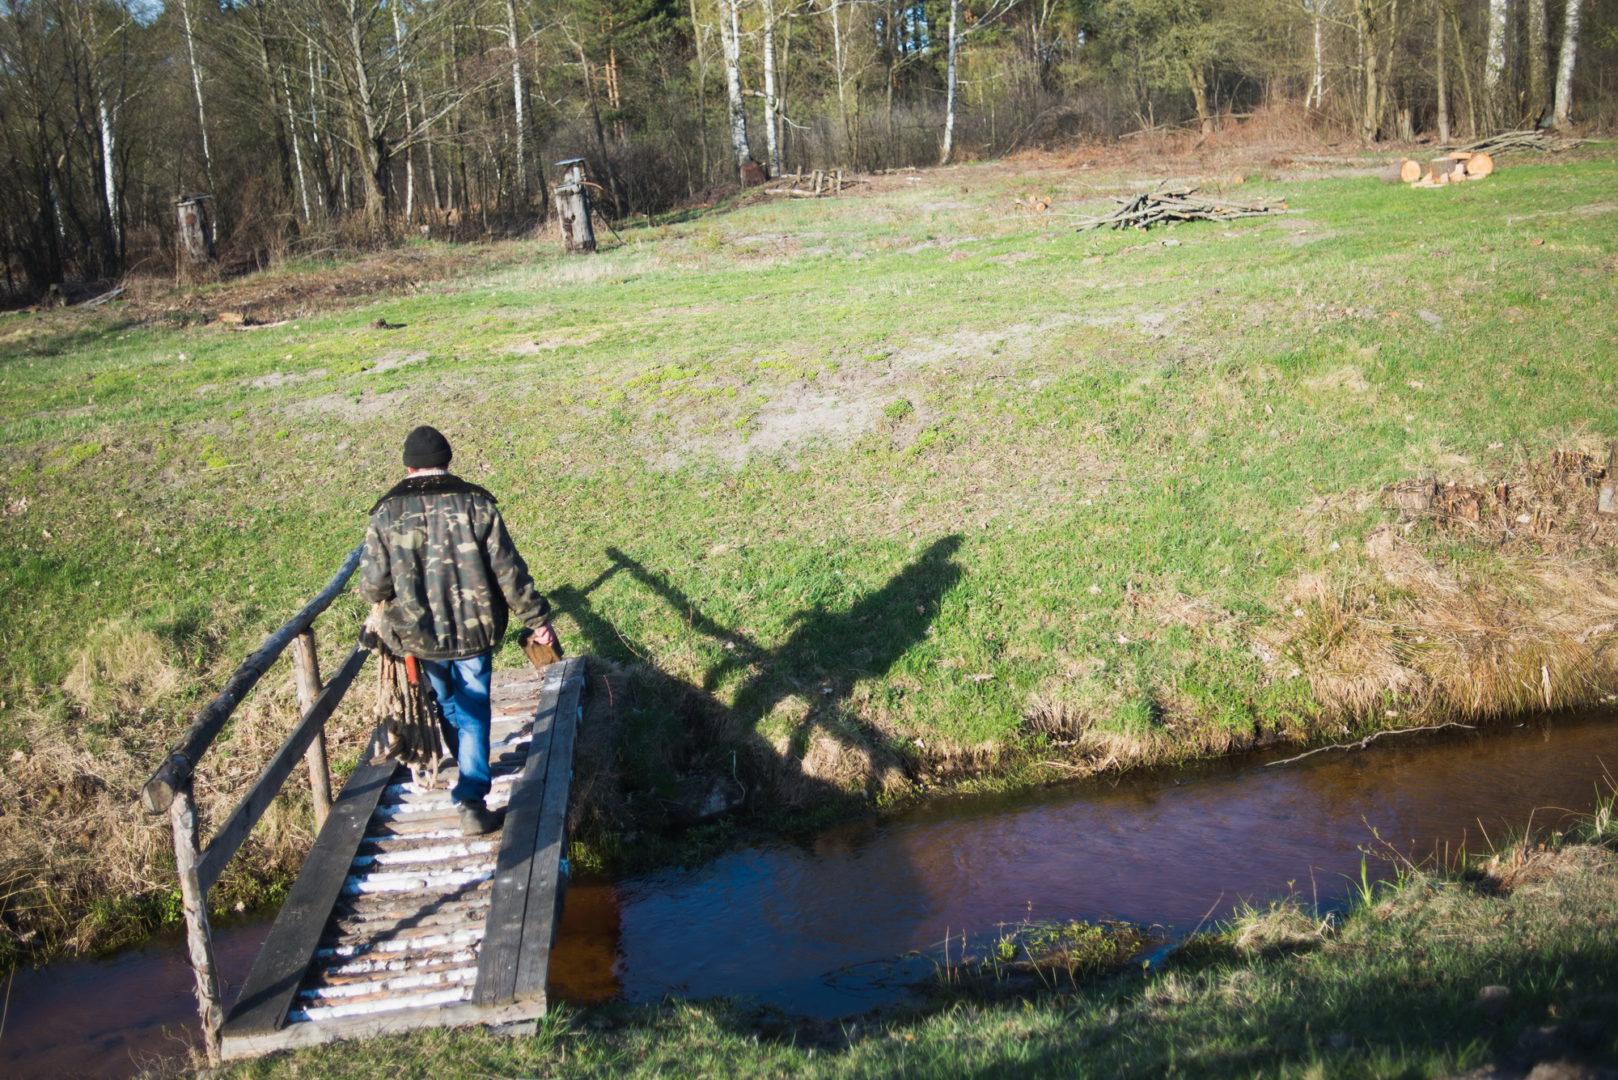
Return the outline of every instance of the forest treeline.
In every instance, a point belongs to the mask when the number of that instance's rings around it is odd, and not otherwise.
[[[918,165],[1189,123],[1207,130],[1256,110],[1286,110],[1340,139],[1457,138],[1517,125],[1600,121],[1617,98],[1618,0],[167,0],[0,0],[0,256],[11,295],[36,295],[55,283],[172,266],[176,197],[211,192],[225,253],[238,261],[422,235],[468,237],[524,231],[546,218],[554,161],[583,156],[607,216],[647,213],[710,195],[742,179],[812,169],[865,169]]]

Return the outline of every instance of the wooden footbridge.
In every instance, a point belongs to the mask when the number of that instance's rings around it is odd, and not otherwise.
[[[360,558],[357,548],[321,593],[252,655],[206,707],[142,792],[147,809],[170,815],[206,1050],[211,1063],[287,1048],[424,1027],[467,1025],[519,1025],[544,1015],[550,951],[565,890],[568,800],[583,678],[582,660],[572,658],[545,669],[495,673],[489,808],[505,811],[503,827],[487,836],[463,839],[449,794],[457,776],[449,764],[427,790],[401,765],[374,757],[382,744],[377,732],[335,800],[331,800],[323,728],[365,663],[369,651],[357,643],[331,680],[322,686],[315,658],[313,623],[346,586]],[[306,758],[320,831],[244,985],[226,1013],[213,960],[206,894],[302,759]],[[199,843],[191,781],[208,747],[248,691],[290,646],[302,718],[252,786],[206,844]]]

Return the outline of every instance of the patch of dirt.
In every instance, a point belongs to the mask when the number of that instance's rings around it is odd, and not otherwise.
[[[350,392],[339,392],[287,404],[280,410],[290,417],[330,416],[349,421],[373,420],[390,415],[412,397],[409,391],[400,389],[377,394],[367,391],[357,395]]]
[[[1039,258],[1040,253],[1030,251],[1020,250],[988,258],[987,262],[1003,265],[1013,265]]]
[[[524,356],[547,352],[569,347],[578,347],[595,342],[603,336],[603,332],[599,330],[561,330],[524,341],[508,347],[507,352],[512,355]]]
[[[295,384],[329,375],[328,369],[321,368],[301,373],[274,372],[254,378],[243,380],[243,384],[253,389],[272,389]],[[203,387],[198,387],[196,392],[203,393]]]
[[[951,250],[960,246],[979,242],[981,238],[975,237],[957,237],[953,238],[937,238],[924,241],[899,250],[899,254],[916,254],[935,249],[944,249]]]
[[[1301,246],[1340,236],[1339,231],[1325,226],[1319,222],[1305,217],[1287,216],[1278,216],[1270,220],[1275,228],[1282,232],[1281,242],[1289,246]]]
[[[401,350],[397,350],[383,355],[367,370],[367,374],[379,374],[395,370],[428,360],[428,353],[421,351],[408,352]]]

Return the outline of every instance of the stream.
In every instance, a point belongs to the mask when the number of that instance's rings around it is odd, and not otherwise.
[[[1391,876],[1396,855],[1416,860],[1480,847],[1523,828],[1554,829],[1572,814],[1589,812],[1618,769],[1618,716],[1592,712],[1487,732],[1390,737],[1358,752],[1326,752],[1274,768],[1257,756],[1113,781],[1085,781],[1007,796],[948,799],[885,819],[831,828],[804,840],[740,848],[698,868],[572,885],[552,962],[551,996],[571,1002],[655,1001],[665,996],[746,996],[802,1015],[844,1016],[899,999],[963,938],[980,941],[1024,920],[1117,919],[1155,926],[1172,939],[1238,908],[1295,893],[1327,908],[1344,903],[1364,864],[1374,878]],[[128,1077],[157,1060],[181,1055],[195,1041],[196,1013],[181,939],[172,933],[118,955],[16,972],[7,988],[0,1030],[0,1075]],[[240,986],[273,915],[217,929],[214,945],[225,986]]]

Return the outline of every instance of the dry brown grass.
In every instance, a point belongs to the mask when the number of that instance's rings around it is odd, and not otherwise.
[[[1317,945],[1326,938],[1331,924],[1314,913],[1305,911],[1298,902],[1288,901],[1275,904],[1266,909],[1250,911],[1236,918],[1231,929],[1233,943],[1237,949],[1252,954],[1269,954],[1306,949]]]
[[[1331,577],[1315,574],[1298,577],[1288,598],[1299,614],[1294,626],[1272,634],[1269,643],[1307,675],[1317,700],[1332,714],[1345,720],[1387,714],[1427,719],[1484,718],[1589,705],[1618,690],[1618,567],[1611,558],[1618,520],[1596,512],[1596,485],[1605,475],[1588,453],[1568,449],[1520,466],[1515,475],[1473,484],[1427,477],[1390,486],[1384,497],[1402,520],[1373,530],[1352,573]],[[1486,559],[1469,558],[1464,569],[1446,559],[1444,548],[1458,544],[1481,549]]]
[[[138,803],[139,787],[182,724],[186,692],[220,680],[212,671],[194,679],[173,668],[155,635],[115,620],[91,630],[65,678],[56,704],[21,719],[29,742],[0,765],[0,961],[26,953],[91,952],[140,939],[155,921],[174,916],[172,840],[167,816],[148,815]],[[293,725],[297,712],[290,671],[283,667],[266,678],[206,759],[195,784],[204,838],[233,806]],[[294,779],[264,818],[211,897],[216,906],[243,908],[257,904],[291,879],[312,837],[312,814],[306,785]],[[334,763],[351,761],[369,727],[371,685],[363,679],[328,730]],[[152,715],[174,718],[166,723],[151,723]]]
[[[1543,843],[1524,843],[1516,843],[1506,850],[1492,856],[1477,869],[1478,882],[1488,891],[1504,895],[1523,889],[1541,892],[1557,890],[1559,878],[1571,877],[1584,878],[1594,874],[1609,873],[1618,860],[1618,854],[1603,846],[1583,845],[1549,848]]]

